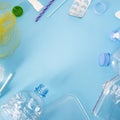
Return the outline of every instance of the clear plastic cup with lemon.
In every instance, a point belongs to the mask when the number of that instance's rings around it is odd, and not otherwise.
[[[13,53],[18,46],[20,42],[20,36],[18,28],[16,24],[16,18],[14,14],[13,15],[9,8],[10,6],[6,3],[0,3],[0,58],[6,57],[7,56]]]

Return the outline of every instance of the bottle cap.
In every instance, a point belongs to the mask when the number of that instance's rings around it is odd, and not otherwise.
[[[100,15],[104,14],[107,10],[107,4],[103,2],[99,1],[100,2],[96,2],[94,5],[94,12],[99,15]]]
[[[101,55],[100,53],[99,60],[99,65],[102,66],[109,66],[110,62],[110,53],[102,53]]]
[[[48,89],[42,84],[39,85],[39,86],[35,88],[34,92],[40,96],[45,97],[46,97],[47,92],[48,94]]]
[[[23,15],[23,8],[20,6],[15,6],[14,8],[13,6],[12,13],[17,17],[19,17]]]
[[[112,32],[111,35],[111,40],[116,41],[116,40],[120,40],[120,31],[116,31],[118,32]]]

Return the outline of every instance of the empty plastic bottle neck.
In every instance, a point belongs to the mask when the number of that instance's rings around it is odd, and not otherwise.
[[[110,57],[111,57],[110,53],[102,53],[101,55],[100,53],[99,61],[99,65],[102,66],[109,66],[110,64]]]
[[[48,89],[42,84],[39,85],[39,86],[35,88],[34,92],[39,96],[42,97],[46,97],[47,92],[48,94]]]

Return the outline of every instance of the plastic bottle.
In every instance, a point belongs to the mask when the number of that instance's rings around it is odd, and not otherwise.
[[[19,92],[8,101],[9,102],[1,106],[0,111],[0,119],[3,120],[9,120],[7,119],[12,120],[39,120],[43,111],[42,112],[43,106],[43,97],[45,97],[48,92],[48,88],[47,90],[43,84],[41,84],[37,87],[36,87],[34,91],[23,91]]]
[[[93,113],[96,118],[98,118],[98,120],[120,120],[120,76],[118,75],[116,76],[115,76],[111,79],[106,82],[103,87],[103,89],[100,94],[100,96],[99,96],[97,101],[93,109]]]
[[[99,65],[102,66],[109,66],[110,65],[116,73],[120,74],[120,49],[117,50],[117,51],[112,54],[108,53],[101,53],[99,59]]]
[[[120,39],[120,30],[117,30],[111,33],[111,39],[114,41],[119,41]]]

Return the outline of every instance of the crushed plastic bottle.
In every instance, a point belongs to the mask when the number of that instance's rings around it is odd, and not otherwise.
[[[99,65],[102,66],[111,66],[116,73],[120,74],[120,49],[118,49],[118,50],[113,53],[114,54],[106,53],[101,53],[99,59]]]
[[[3,120],[8,120],[9,117],[9,120],[39,120],[43,111],[42,112],[43,104],[43,97],[45,97],[48,92],[48,88],[47,90],[46,87],[42,84],[41,84],[37,87],[36,87],[34,91],[22,91],[18,93],[9,100],[8,103],[5,104],[1,106],[0,112],[0,116],[2,119]]]

